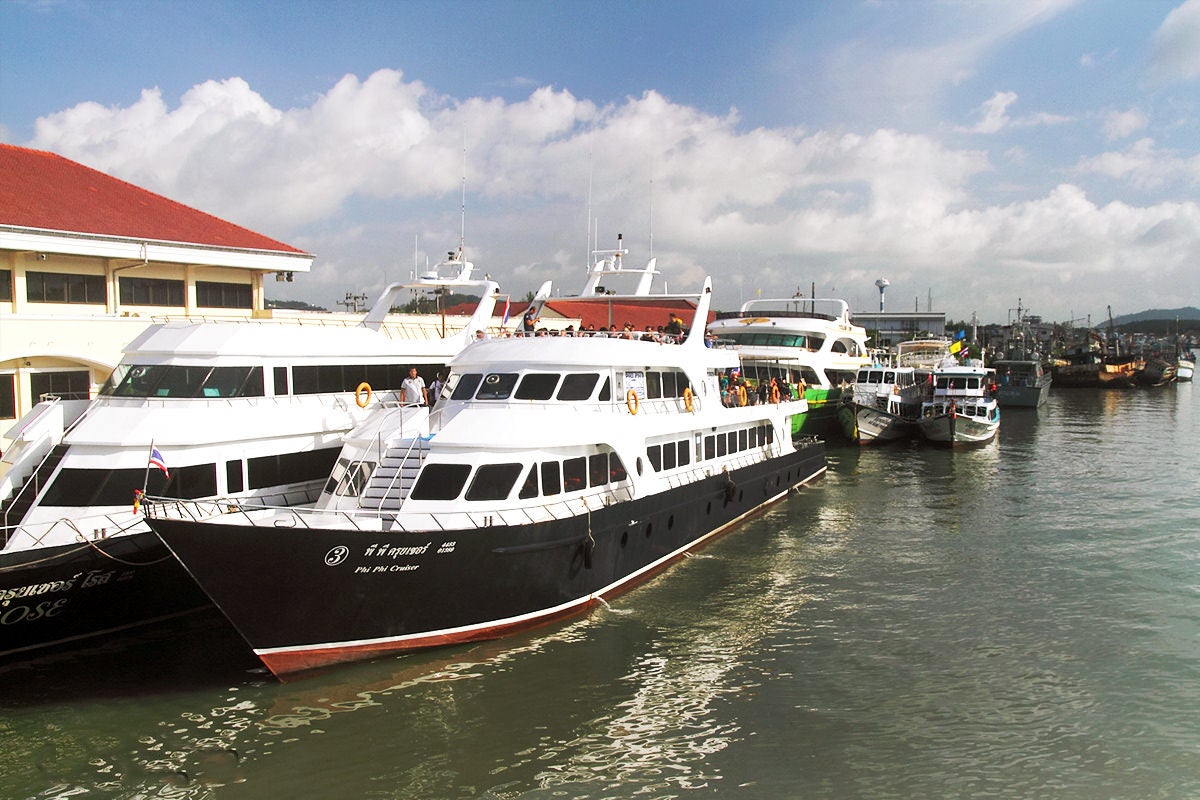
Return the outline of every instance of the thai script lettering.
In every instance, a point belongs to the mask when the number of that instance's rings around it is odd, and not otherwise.
[[[372,544],[366,549],[365,556],[371,556],[379,558],[390,558],[395,559],[402,556],[417,556],[424,555],[432,546],[432,542],[428,542],[420,546],[389,546],[385,544]]]

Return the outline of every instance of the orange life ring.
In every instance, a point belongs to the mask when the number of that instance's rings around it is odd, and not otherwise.
[[[638,395],[634,389],[629,389],[626,395],[626,403],[631,415],[635,415],[638,413],[639,405]]]
[[[780,402],[780,391],[777,385],[773,385],[770,392],[770,402],[776,404]]]
[[[685,410],[689,413],[694,413],[694,396],[690,387],[684,388],[683,397]]]
[[[356,404],[361,408],[365,408],[369,404],[371,397],[371,389],[370,384],[364,381],[357,386],[355,393]]]

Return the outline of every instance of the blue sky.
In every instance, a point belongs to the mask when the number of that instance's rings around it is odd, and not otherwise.
[[[1005,322],[1017,305],[1059,321],[1200,303],[1200,0],[1125,0],[786,2],[109,2],[0,0],[0,140],[55,152],[315,253],[314,273],[268,287],[269,295],[331,306],[349,290],[372,294],[457,245],[465,223],[468,257],[519,296],[551,278],[564,294],[581,287],[591,228],[605,248],[622,232],[632,261],[656,256],[669,290],[694,290],[707,273],[715,278],[718,307],[801,292],[846,298],[856,310],[878,307],[875,278],[887,277],[889,310],[929,306],[955,317]]]

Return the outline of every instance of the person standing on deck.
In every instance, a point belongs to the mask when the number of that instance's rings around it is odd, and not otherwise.
[[[402,387],[403,401],[405,405],[428,405],[428,393],[425,382],[419,375],[416,366],[409,369],[409,376],[402,381]]]

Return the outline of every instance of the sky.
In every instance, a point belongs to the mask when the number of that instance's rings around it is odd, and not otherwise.
[[[678,0],[314,1],[172,0],[0,0],[0,141],[56,153],[315,254],[313,270],[290,283],[267,283],[268,298],[308,301],[331,309],[348,293],[374,295],[457,248],[512,295],[522,297],[550,279],[560,295],[581,290],[591,248],[612,248],[621,233],[629,265],[656,257],[662,290],[695,291],[712,275],[717,308],[733,311],[746,301],[796,295],[843,298],[857,311],[879,310],[878,278],[886,278],[885,311],[944,311],[951,320],[1007,323],[1020,309],[1049,321],[1087,323],[1145,310],[1200,305],[1200,0]]]

